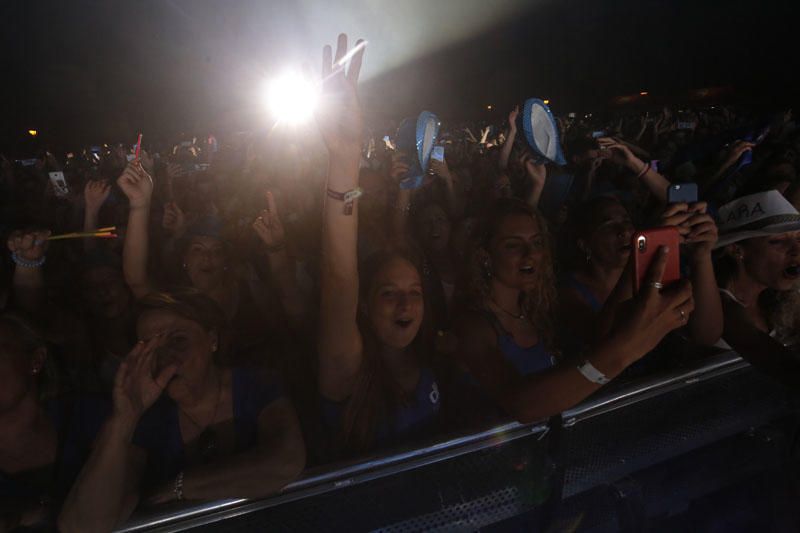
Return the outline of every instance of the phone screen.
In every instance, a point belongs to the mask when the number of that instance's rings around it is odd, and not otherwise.
[[[440,162],[444,162],[444,147],[442,146],[434,146],[432,151],[431,156],[432,159]]]
[[[66,182],[64,176],[63,172],[59,171],[55,171],[53,172],[49,172],[48,174],[53,186],[56,196],[61,197],[67,196],[69,194],[69,190]]]

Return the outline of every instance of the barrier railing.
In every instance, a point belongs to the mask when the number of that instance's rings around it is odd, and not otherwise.
[[[442,463],[469,454],[488,451],[524,438],[531,438],[537,441],[547,440],[550,428],[547,422],[523,425],[510,421],[479,432],[453,436],[410,449],[395,450],[347,463],[331,465],[307,471],[302,478],[289,485],[279,494],[265,500],[253,501],[235,499],[160,508],[137,512],[119,531],[132,533],[147,530],[178,531],[251,514],[323,495],[335,497],[334,491],[350,488]],[[691,365],[679,370],[638,380],[620,387],[604,389],[584,402],[561,414],[565,431],[608,413],[622,412],[633,405],[707,381],[717,379],[750,366],[732,351],[696,361]],[[558,498],[576,492],[576,488],[590,485],[578,483],[571,488],[556,487]]]

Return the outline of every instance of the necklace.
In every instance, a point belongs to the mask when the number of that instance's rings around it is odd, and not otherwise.
[[[212,417],[206,425],[201,425],[190,415],[185,410],[180,410],[193,425],[202,431],[196,440],[200,455],[205,463],[213,459],[216,454],[217,448],[217,443],[216,432],[210,427],[216,419],[221,401],[222,385],[222,377],[219,375],[218,384],[218,392],[217,399]]]
[[[491,303],[493,303],[495,307],[504,313],[513,318],[517,320],[525,320],[526,316],[524,313],[522,313],[518,314],[507,311],[491,298],[490,299]]]

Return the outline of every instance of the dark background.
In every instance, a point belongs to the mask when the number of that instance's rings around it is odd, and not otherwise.
[[[423,13],[411,20],[382,20],[381,1],[367,3],[374,7],[370,13],[348,13],[359,0],[342,7],[335,2],[313,5],[314,0],[265,2],[253,0],[214,2],[209,0],[63,1],[2,1],[2,114],[0,147],[18,153],[31,147],[24,143],[29,127],[40,131],[39,143],[64,146],[135,139],[136,132],[143,131],[151,138],[165,138],[183,131],[225,131],[262,128],[263,112],[254,106],[251,87],[293,48],[316,49],[305,35],[316,26],[307,9],[317,18],[332,14],[360,18],[371,42],[366,61],[381,62],[372,52],[377,39],[403,40],[405,29],[426,22],[425,32],[448,31],[470,18],[461,0],[437,0],[447,10],[434,21]],[[653,105],[690,100],[693,90],[724,86],[723,100],[777,109],[792,104],[798,72],[796,6],[790,2],[667,0],[568,0],[516,4],[511,15],[445,47],[414,53],[413,44],[401,44],[411,52],[405,63],[372,72],[361,88],[365,107],[371,118],[401,117],[429,108],[445,118],[499,119],[512,104],[531,96],[550,98],[555,113],[596,110],[615,105],[615,98],[645,90],[650,94],[631,105]],[[314,39],[334,41],[335,28]],[[316,57],[300,54],[299,59],[317,62]]]

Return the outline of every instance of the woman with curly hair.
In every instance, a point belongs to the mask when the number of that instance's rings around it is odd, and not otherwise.
[[[539,212],[520,200],[499,200],[478,232],[469,265],[470,272],[467,290],[470,297],[470,308],[457,322],[458,348],[455,353],[456,361],[488,396],[491,402],[521,422],[530,422],[551,416],[576,404],[648,352],[669,332],[685,324],[694,306],[690,283],[686,280],[674,289],[660,290],[668,249],[661,249],[648,274],[643,290],[630,302],[626,311],[617,314],[610,334],[575,358],[561,357],[558,352],[552,319],[556,306],[556,290],[551,248],[544,219]]]

